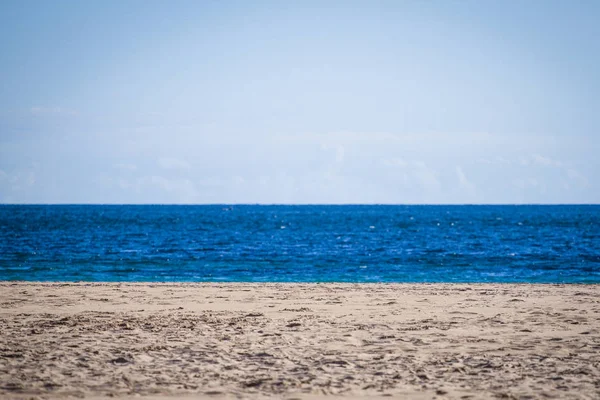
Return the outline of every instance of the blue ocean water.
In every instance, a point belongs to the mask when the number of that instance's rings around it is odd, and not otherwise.
[[[1,205],[0,210],[0,280],[71,281],[250,281],[273,282],[543,282],[550,283],[577,282],[600,283],[600,206],[571,205],[559,206],[317,206],[214,205],[210,206],[119,205]]]

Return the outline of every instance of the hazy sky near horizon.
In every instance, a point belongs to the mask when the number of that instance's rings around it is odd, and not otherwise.
[[[4,1],[0,3],[0,203],[600,203],[600,140],[600,1],[175,1]]]

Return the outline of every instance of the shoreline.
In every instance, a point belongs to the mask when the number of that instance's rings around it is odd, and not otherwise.
[[[0,398],[60,398],[70,396],[93,398],[148,396],[153,399],[176,396],[209,398],[318,398],[332,396],[350,398],[372,397],[460,399],[477,398],[593,398],[600,395],[600,284],[459,283],[287,283],[53,282],[0,281],[0,360]]]

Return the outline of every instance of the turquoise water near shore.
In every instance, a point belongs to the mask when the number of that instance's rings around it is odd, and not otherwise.
[[[167,205],[1,205],[0,210],[0,280],[57,281],[149,281],[358,282],[487,282],[600,283],[600,205],[536,206],[411,206],[359,205],[337,206],[302,205],[280,206],[238,205],[183,206]]]

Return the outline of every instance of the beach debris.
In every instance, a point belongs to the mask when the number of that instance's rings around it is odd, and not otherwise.
[[[118,357],[110,361],[114,364],[117,365],[126,365],[132,363],[132,360],[129,359],[121,356],[122,357]]]

